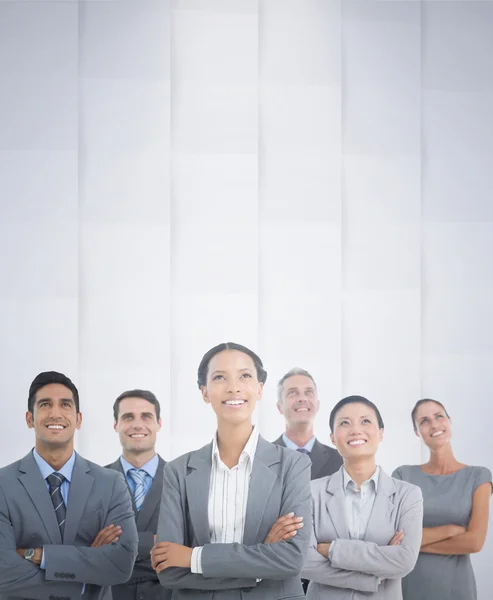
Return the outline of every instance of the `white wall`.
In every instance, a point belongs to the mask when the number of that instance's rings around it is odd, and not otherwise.
[[[388,470],[401,463],[415,463],[427,457],[413,434],[408,412],[418,398],[429,395],[444,401],[453,418],[457,456],[465,462],[493,466],[493,439],[490,434],[493,344],[493,202],[490,197],[493,183],[493,3],[485,1],[263,0],[158,0],[0,2],[0,282],[0,354],[3,370],[0,431],[0,466],[19,458],[32,446],[32,433],[23,425],[28,385],[41,369],[65,371],[80,387],[84,420],[77,447],[87,458],[104,463],[116,458],[119,448],[112,426],[111,406],[117,394],[130,387],[152,388],[163,405],[164,426],[158,449],[168,459],[211,439],[215,418],[202,402],[194,380],[201,354],[220,341],[233,340],[253,347],[263,358],[270,377],[256,418],[263,434],[272,440],[283,428],[275,407],[275,382],[294,364],[312,371],[319,384],[322,405],[316,433],[327,442],[327,414],[342,394],[362,393],[380,405],[387,427],[379,461]],[[492,534],[484,551],[475,558],[480,600],[488,600],[489,565],[493,558]]]

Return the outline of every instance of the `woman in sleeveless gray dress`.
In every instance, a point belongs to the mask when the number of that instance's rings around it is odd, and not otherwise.
[[[489,503],[492,491],[492,474],[487,468],[462,464],[455,459],[451,445],[451,422],[445,407],[437,401],[425,399],[418,402],[412,412],[413,427],[430,451],[430,461],[423,465],[402,466],[394,471],[393,477],[418,485],[422,489],[424,502],[423,539],[421,549],[415,569],[402,582],[404,600],[477,600],[476,584],[470,554],[480,551],[486,538],[489,512]]]

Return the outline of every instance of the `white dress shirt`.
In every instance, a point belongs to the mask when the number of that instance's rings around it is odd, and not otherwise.
[[[378,465],[375,471],[371,478],[362,483],[358,491],[355,483],[347,472],[343,467],[343,484],[345,495],[345,510],[350,539],[362,540],[366,531],[378,488],[378,484],[380,469]],[[338,541],[334,540],[331,544],[329,551],[329,560],[331,557],[333,547]]]
[[[250,480],[254,458],[257,446],[259,435],[257,428],[254,428],[241,454],[237,465],[230,469],[221,460],[217,444],[217,434],[213,440],[212,453],[212,462],[208,506],[208,516],[210,537],[211,543],[243,543],[244,528]],[[197,547],[192,550],[191,573],[202,573],[202,566],[201,561],[202,547]]]

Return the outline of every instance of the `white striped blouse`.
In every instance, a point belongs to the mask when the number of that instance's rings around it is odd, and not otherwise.
[[[247,503],[251,473],[259,436],[258,430],[255,426],[240,456],[238,464],[230,470],[220,459],[216,435],[213,441],[212,452],[212,464],[209,493],[208,510],[209,527],[211,543],[243,543],[243,538]],[[197,547],[192,550],[191,567],[191,573],[202,573],[201,556],[203,547]]]

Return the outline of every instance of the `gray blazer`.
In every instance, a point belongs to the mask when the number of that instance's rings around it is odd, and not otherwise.
[[[0,469],[0,596],[2,600],[21,597],[39,600],[80,600],[83,583],[87,584],[83,598],[94,600],[112,597],[109,586],[124,582],[130,577],[137,552],[138,537],[130,497],[125,483],[121,475],[76,456],[69,493],[63,542],[49,494],[32,452],[20,460]],[[90,547],[99,531],[113,522],[124,529],[118,543],[96,548]],[[32,548],[43,547],[47,566],[45,570],[19,556],[15,548]]]
[[[137,512],[130,487],[129,491],[132,501],[138,534],[138,553],[131,578],[126,583],[117,585],[112,587],[112,594],[113,600],[138,600],[142,596],[147,600],[166,600],[171,597],[171,591],[163,588],[159,582],[158,577],[151,564],[150,557],[150,552],[154,544],[154,536],[157,532],[158,520],[163,484],[163,471],[165,462],[160,456],[156,475],[139,511]],[[107,466],[126,477],[119,458],[113,463]]]
[[[417,560],[422,539],[423,507],[422,492],[417,486],[391,478],[381,470],[374,504],[363,540],[350,540],[345,508],[345,494],[343,486],[342,467],[336,474],[312,482],[313,531],[302,575],[311,581],[307,594],[308,600],[355,600],[359,599],[402,600],[401,579],[413,569]],[[317,544],[336,541],[330,561],[316,551]],[[400,546],[388,546],[395,533],[402,529],[405,536]]]
[[[312,463],[311,472],[311,478],[312,480],[331,475],[340,469],[343,462],[342,458],[336,450],[316,440],[310,455]],[[272,443],[285,447],[282,435]]]
[[[189,569],[167,568],[158,575],[163,586],[173,589],[172,600],[203,600],[207,599],[222,600],[262,600],[279,599],[302,600],[304,596],[299,578],[309,541],[311,526],[310,493],[310,462],[307,456],[272,444],[259,437],[258,444],[253,464],[247,504],[243,544],[210,543],[210,533],[208,519],[208,502],[212,460],[212,442],[199,450],[184,455],[168,463],[164,470],[164,483],[157,537],[158,541],[169,541],[193,547],[202,546],[202,574],[193,574]],[[303,517],[305,525],[293,539],[272,544],[263,544],[275,520],[290,512]]]

